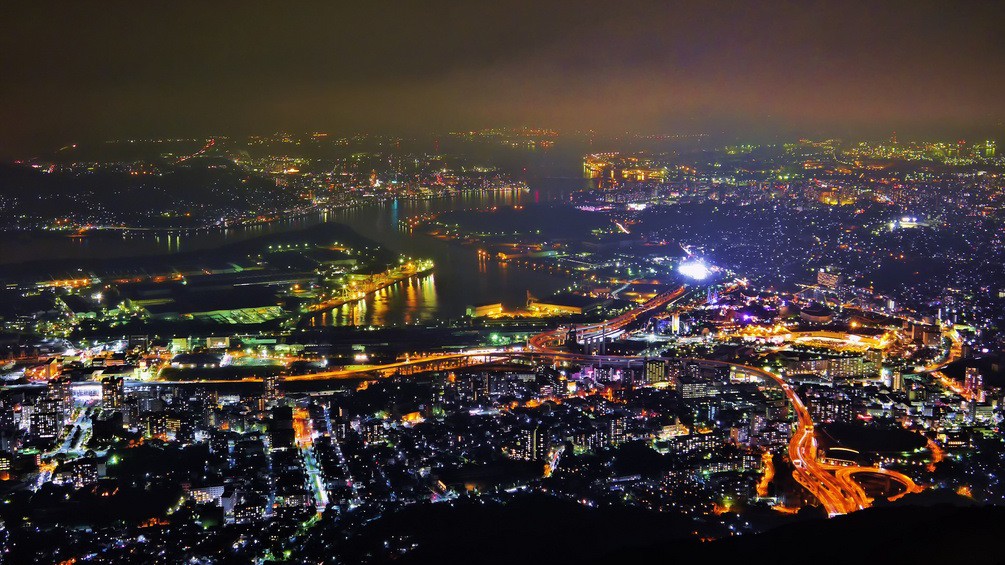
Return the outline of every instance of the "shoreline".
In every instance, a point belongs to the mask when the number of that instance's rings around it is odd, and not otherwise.
[[[234,219],[232,224],[224,225],[214,224],[191,226],[148,227],[144,226],[69,226],[59,229],[32,228],[23,230],[0,228],[0,236],[8,234],[21,234],[31,236],[53,235],[70,238],[87,237],[89,233],[106,235],[118,233],[131,235],[135,232],[139,235],[186,235],[196,233],[210,233],[272,225],[279,222],[290,221],[313,215],[346,210],[400,201],[416,202],[453,199],[476,193],[494,193],[518,191],[529,192],[530,188],[525,185],[490,188],[466,189],[423,196],[396,196],[392,198],[376,198],[363,202],[348,204],[328,204],[284,211],[274,218],[249,220]]]

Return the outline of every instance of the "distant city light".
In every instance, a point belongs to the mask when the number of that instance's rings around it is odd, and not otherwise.
[[[685,276],[697,280],[705,280],[711,273],[710,269],[701,260],[697,260],[679,264],[678,271]]]

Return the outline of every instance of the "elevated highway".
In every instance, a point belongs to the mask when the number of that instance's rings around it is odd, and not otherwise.
[[[830,516],[845,514],[869,507],[874,503],[854,476],[864,474],[881,475],[902,486],[903,491],[894,498],[922,490],[911,478],[901,473],[880,467],[828,465],[820,461],[813,423],[810,413],[794,389],[780,376],[760,368],[742,364],[695,358],[639,357],[570,353],[549,348],[543,351],[527,350],[504,350],[461,353],[367,368],[357,368],[286,377],[290,380],[316,380],[359,377],[369,375],[411,374],[434,370],[444,370],[504,361],[535,361],[591,363],[625,367],[642,364],[648,359],[693,363],[705,366],[731,367],[756,376],[781,388],[795,415],[793,432],[788,448],[788,456],[794,467],[793,476],[823,507]]]
[[[876,467],[855,466],[843,467],[825,464],[819,460],[813,422],[810,413],[793,388],[780,376],[760,368],[734,363],[702,359],[656,358],[661,360],[693,362],[707,366],[724,366],[737,368],[778,385],[782,390],[795,415],[795,422],[787,453],[794,467],[793,477],[814,497],[818,500],[830,516],[845,514],[868,507],[873,501],[854,478],[856,474],[869,473],[881,475],[904,486],[904,494],[922,489],[904,474]],[[569,328],[564,326],[532,336],[526,349],[483,349],[435,355],[380,365],[353,367],[283,377],[287,381],[299,381],[378,377],[453,369],[490,363],[519,360],[559,362],[563,361],[622,366],[644,363],[648,358],[628,356],[580,354],[562,350]],[[656,297],[635,309],[605,322],[577,327],[577,335],[589,339],[607,337],[612,330],[620,331],[643,316],[652,313],[685,294],[685,286]],[[216,381],[195,381],[201,383],[212,383]]]
[[[585,343],[617,336],[624,332],[627,326],[648,314],[655,313],[659,308],[663,307],[684,295],[686,287],[682,286],[677,289],[660,294],[641,305],[612,319],[602,322],[575,326],[571,328],[564,326],[533,336],[528,342],[528,346],[531,350],[543,352],[556,351],[555,347],[565,343],[566,337],[572,329],[575,333],[577,342]]]

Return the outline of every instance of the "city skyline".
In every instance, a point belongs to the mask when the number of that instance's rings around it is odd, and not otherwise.
[[[956,562],[970,549],[1000,559],[994,540],[1005,523],[1005,169],[1002,96],[1005,80],[1005,5],[999,3],[790,1],[472,2],[434,1],[356,3],[18,3],[0,24],[0,441],[0,561],[18,563],[318,563],[372,565],[657,562]]]

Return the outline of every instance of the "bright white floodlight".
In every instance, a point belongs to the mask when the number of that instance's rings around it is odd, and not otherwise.
[[[705,280],[711,273],[710,269],[706,266],[702,260],[696,260],[679,264],[678,271],[685,276],[697,280]]]

